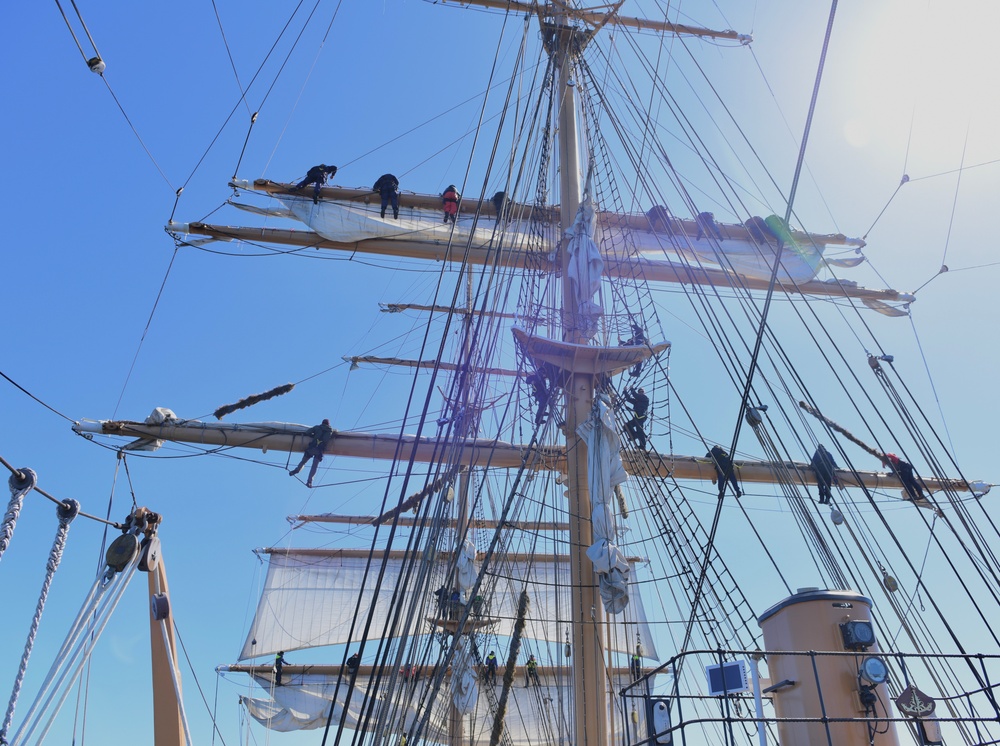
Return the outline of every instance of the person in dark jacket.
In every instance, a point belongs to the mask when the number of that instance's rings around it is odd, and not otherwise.
[[[326,446],[333,437],[334,433],[328,419],[324,419],[321,424],[310,428],[305,433],[310,439],[301,460],[297,467],[289,472],[289,476],[295,476],[310,458],[314,458],[306,484],[310,489],[313,485],[313,479],[323,458]]]
[[[912,465],[901,459],[895,453],[886,453],[882,458],[883,465],[890,468],[894,474],[898,477],[911,501],[922,500],[926,499],[922,489],[918,482]]]
[[[310,184],[314,184],[314,203],[318,203],[321,189],[328,179],[336,174],[337,170],[337,166],[327,166],[324,164],[320,164],[309,169],[304,179],[296,185],[295,189],[299,190]]]
[[[388,173],[382,175],[373,186],[373,191],[380,193],[381,203],[381,217],[384,218],[387,206],[391,203],[394,219],[399,219],[399,180],[393,175]]]
[[[360,656],[358,652],[356,652],[347,659],[346,665],[348,670],[352,675],[356,674],[360,664]]]
[[[537,669],[538,666],[537,661],[534,655],[530,655],[525,668],[525,687],[529,687],[533,681],[536,687],[540,687],[540,682]]]
[[[492,198],[492,203],[496,212],[496,218],[497,224],[506,223],[510,221],[510,204],[504,191],[497,191]]]
[[[282,675],[284,662],[284,652],[279,650],[276,654],[273,670],[274,670],[274,680],[275,686],[282,686]]]
[[[444,215],[443,220],[446,224],[450,220],[453,225],[456,221],[459,205],[459,201],[461,196],[455,185],[449,185],[442,194],[442,203]]]
[[[630,672],[634,681],[638,681],[643,677],[642,662],[641,656],[637,647],[636,652],[631,656],[630,663]]]
[[[831,499],[831,486],[837,483],[836,471],[837,465],[832,456],[820,443],[811,460],[811,467],[816,477],[820,504],[829,504]]]
[[[541,370],[539,370],[526,377],[525,381],[531,388],[532,395],[537,405],[537,409],[535,419],[535,426],[541,425],[544,421],[548,411],[548,407],[551,395],[549,389],[547,381]]]
[[[705,456],[712,459],[716,470],[716,478],[719,488],[719,497],[722,498],[725,492],[727,483],[732,485],[737,497],[741,497],[742,495],[735,473],[735,468],[729,455],[721,446],[715,445]]]
[[[662,205],[654,205],[645,213],[651,228],[655,232],[661,232],[672,235],[672,221],[671,216],[667,208]]]
[[[485,678],[486,683],[491,685],[495,684],[498,665],[497,657],[494,651],[490,651],[485,660],[486,667]]]
[[[710,212],[701,212],[696,216],[697,231],[696,240],[706,237],[714,237],[721,241],[723,240],[723,235],[719,226],[714,217],[714,214]]]
[[[636,443],[641,450],[646,450],[647,444],[647,437],[644,429],[649,405],[649,400],[644,392],[644,388],[626,389],[623,396],[624,401],[632,406],[634,416],[626,423],[625,427],[627,436]]]

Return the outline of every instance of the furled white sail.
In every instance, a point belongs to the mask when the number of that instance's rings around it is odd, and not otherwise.
[[[600,288],[604,264],[599,247],[594,240],[595,213],[591,195],[591,181],[589,176],[587,185],[573,224],[566,234],[568,241],[566,249],[569,256],[567,275],[572,288],[576,306],[576,317],[579,331],[588,339],[595,336],[599,328],[599,320],[603,313],[601,306],[592,299]]]
[[[468,639],[464,638],[460,642],[452,666],[452,699],[457,711],[463,715],[472,714],[475,710],[479,695],[478,684],[478,671],[470,647]]]
[[[433,593],[418,593],[413,582],[399,586],[407,560],[393,557],[387,558],[382,590],[376,598],[371,575],[366,583],[363,579],[367,561],[366,552],[322,552],[289,550],[271,553],[267,576],[255,616],[240,655],[240,660],[286,651],[348,642],[348,632],[356,611],[365,619],[374,602],[373,629],[381,630],[400,604],[421,603],[425,610],[414,622],[422,632],[427,631],[426,619],[439,615]],[[570,617],[570,567],[566,556],[535,556],[500,557],[491,563],[482,587],[490,590],[483,599],[482,618],[492,620],[488,630],[500,636],[510,636],[516,615],[517,599],[521,589],[527,587],[532,601],[524,636],[547,641],[564,639]],[[634,594],[622,620],[630,624],[644,642],[647,658],[658,659],[639,594]],[[630,653],[628,636],[620,635],[610,649]],[[450,555],[440,560],[443,572]],[[412,630],[399,630],[398,634],[416,633]]]
[[[324,200],[315,205],[310,198],[282,194],[277,196],[295,219],[307,225],[321,237],[328,240],[349,243],[371,239],[398,240],[402,242],[470,243],[474,246],[486,246],[497,239],[494,221],[481,218],[474,224],[472,217],[461,215],[454,226],[442,223],[439,212],[415,207],[401,209],[399,220],[380,217],[378,203]],[[645,261],[678,267],[679,272],[696,271],[700,266],[725,268],[754,279],[770,279],[775,255],[773,244],[759,245],[741,226],[725,227],[727,234],[723,241],[681,233],[654,232],[610,224],[601,226],[602,236],[611,245],[621,245],[623,232],[628,232],[628,243]],[[816,236],[816,245],[785,247],[779,279],[783,281],[805,282],[814,279],[822,265],[821,259],[824,248],[856,248],[865,244],[857,239]],[[526,219],[513,221],[504,227],[503,238],[505,246],[515,249],[536,245],[537,238],[529,241],[530,229],[542,231],[540,248],[552,253],[558,243],[558,232],[554,223],[542,222],[534,227]]]
[[[599,576],[601,596],[606,609],[613,614],[619,613],[629,604],[628,579],[630,568],[626,558],[617,543],[617,530],[612,504],[615,487],[627,479],[620,455],[620,442],[615,425],[613,410],[603,396],[595,401],[591,416],[577,427],[577,434],[587,442],[588,474],[592,507],[593,543],[586,552]]]
[[[271,697],[265,698],[240,697],[250,716],[271,730],[283,732],[314,729],[325,727],[330,713],[330,706],[336,693],[336,703],[333,714],[333,724],[338,724],[343,718],[345,727],[354,728],[360,721],[367,681],[356,681],[346,711],[345,706],[351,686],[347,680],[325,675],[305,674],[292,676],[281,686],[274,686],[269,678],[254,675],[254,679]],[[413,723],[416,713],[412,707],[408,707],[403,715],[407,728]],[[377,707],[372,716],[377,715]]]
[[[505,742],[515,746],[531,746],[539,744],[540,734],[566,732],[571,722],[572,679],[567,668],[555,669],[542,665],[538,668],[540,687],[522,687],[523,668],[516,677],[511,691],[514,705],[508,708],[505,724]],[[255,719],[270,729],[284,732],[325,727],[338,677],[307,674],[291,677],[282,687],[273,687],[267,677],[254,677],[266,694],[261,698],[241,697],[241,701]],[[469,742],[487,742],[493,726],[494,714],[491,704],[497,697],[479,696],[465,714],[465,735]],[[413,692],[409,692],[403,711],[383,713],[400,734],[412,729],[424,715],[416,706],[425,702],[424,689],[432,684],[429,676],[418,681]],[[449,702],[438,699],[434,705],[421,738],[422,742],[449,743]],[[348,728],[356,727],[369,683],[367,677],[358,677],[344,724]],[[630,678],[621,672],[612,674],[605,682],[610,691],[618,691],[630,682]],[[345,689],[342,682],[331,726],[336,727],[344,714]],[[374,722],[380,708],[386,706],[388,699],[380,699],[370,719]],[[501,686],[499,677],[494,687],[494,695],[499,695]]]

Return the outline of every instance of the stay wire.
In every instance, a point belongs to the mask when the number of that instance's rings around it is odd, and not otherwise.
[[[178,253],[178,247],[175,246],[162,281],[138,344],[113,412],[112,419],[115,419],[136,364],[144,342],[149,330],[160,300],[162,296],[168,279]]]
[[[2,377],[27,396],[53,413],[71,423],[75,423],[75,420],[67,416],[42,400],[23,387],[7,375],[0,370],[0,377]]]

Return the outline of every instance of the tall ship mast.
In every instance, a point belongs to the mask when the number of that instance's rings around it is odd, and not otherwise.
[[[282,268],[238,279],[255,293],[268,293],[298,257],[320,258],[336,268],[332,296],[303,319],[294,293],[255,298],[256,309],[316,328],[357,327],[358,348],[335,351],[335,374],[361,388],[335,392],[324,383],[301,410],[312,376],[191,415],[167,400],[146,418],[75,419],[72,432],[112,450],[118,469],[139,463],[166,473],[172,456],[224,456],[262,473],[261,494],[276,472],[295,501],[287,537],[253,552],[263,572],[234,661],[219,652],[218,683],[238,694],[238,742],[480,746],[635,746],[696,743],[877,746],[992,743],[999,739],[1000,640],[991,623],[1000,598],[989,482],[962,470],[878,332],[908,316],[919,293],[848,279],[865,266],[868,236],[800,227],[796,194],[823,79],[821,61],[792,175],[769,173],[770,187],[733,176],[677,97],[676,61],[688,42],[724,45],[723,57],[752,44],[750,33],[627,14],[628,5],[471,0],[420,9],[504,26],[498,42],[515,63],[512,76],[493,75],[468,132],[465,170],[452,163],[439,186],[413,166],[321,164],[294,178],[244,178],[258,113],[253,111],[222,216],[186,211],[181,188],[165,228],[177,255],[265,256]],[[155,745],[184,746],[205,740],[190,728],[192,686],[181,674],[183,591],[168,591],[161,551],[172,561],[169,507],[141,507],[133,491],[127,518],[104,518],[111,535],[91,595],[123,598],[130,579],[148,571],[156,708]],[[82,647],[64,674],[62,648],[35,704],[8,712],[0,743],[41,743],[95,654],[105,620],[86,604],[72,633]],[[357,321],[365,312],[344,302],[367,264],[416,275],[412,297],[387,298],[377,286],[360,288],[390,312],[366,332]],[[11,493],[35,490],[34,472],[11,465]],[[308,351],[291,350],[253,376],[271,376]],[[820,60],[825,59],[836,10],[834,3]],[[213,736],[226,730],[208,705]],[[380,343],[400,324],[398,347]],[[243,494],[239,505],[262,504],[262,495]],[[449,97],[463,78],[445,75]]]

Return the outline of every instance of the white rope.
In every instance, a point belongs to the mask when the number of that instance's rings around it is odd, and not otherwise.
[[[16,474],[11,474],[8,481],[11,496],[0,531],[0,559],[9,544],[26,494],[33,489],[37,481],[37,476],[33,470],[25,468],[20,469],[22,478],[18,479]]]
[[[6,735],[9,729],[26,672],[28,661],[31,655],[42,615],[54,575],[60,564],[68,535],[69,525],[79,513],[80,505],[76,500],[67,500],[57,506],[57,512],[59,523],[56,535],[47,564],[47,570],[30,628],[11,695],[0,732],[0,743],[6,743]]]
[[[79,677],[94,648],[137,568],[139,556],[138,554],[122,572],[102,575],[97,581],[51,667],[24,721],[11,741],[12,745],[41,743],[73,686]],[[62,693],[38,738],[33,738],[34,733],[59,690]]]

